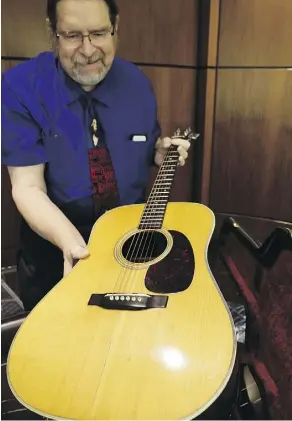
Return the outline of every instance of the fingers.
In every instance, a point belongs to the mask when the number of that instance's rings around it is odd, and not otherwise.
[[[169,137],[163,137],[165,138],[160,138],[157,142],[156,146],[158,158],[163,157],[160,159],[155,161],[159,166],[166,154],[167,150],[171,145],[178,146],[177,150],[179,153],[179,160],[178,165],[182,166],[185,165],[185,162],[188,157],[188,152],[187,152],[190,147],[190,143],[188,140],[176,137],[171,138]]]
[[[180,153],[180,158],[184,158],[182,159],[186,160],[188,156],[188,152],[187,151],[184,147],[180,146],[178,148],[179,155]]]
[[[185,164],[185,162],[188,156],[188,152],[184,149],[183,148],[179,149],[180,147],[178,149],[179,155],[180,153],[179,160],[179,164],[180,166],[184,166]]]
[[[187,151],[190,147],[190,142],[184,139],[178,138],[172,138],[171,140],[171,144],[175,145],[180,146]]]
[[[64,266],[63,275],[64,277],[68,275],[71,271],[73,266],[73,261],[65,257],[64,260]]]
[[[82,259],[89,256],[89,252],[87,248],[83,246],[75,246],[71,251],[71,255],[73,259]]]
[[[87,248],[83,246],[78,245],[78,246],[73,247],[68,253],[64,254],[64,272],[63,270],[64,277],[68,275],[72,270],[73,266],[75,265],[78,260],[85,258],[89,256],[89,252]]]
[[[159,148],[163,148],[167,149],[171,146],[172,142],[172,139],[168,137],[163,137],[165,138],[160,138],[158,145]]]

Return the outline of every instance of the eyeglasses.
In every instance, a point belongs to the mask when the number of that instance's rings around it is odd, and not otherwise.
[[[88,37],[92,45],[97,46],[101,45],[102,44],[107,41],[114,35],[115,30],[114,28],[112,29],[108,29],[106,30],[89,32],[89,34],[88,35],[84,35],[80,32],[74,32],[64,31],[57,33],[56,34],[57,38],[59,38],[67,44],[70,45],[74,46],[78,46],[82,44],[84,38]]]

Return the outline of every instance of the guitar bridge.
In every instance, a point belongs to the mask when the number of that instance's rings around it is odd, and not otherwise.
[[[88,303],[88,305],[94,306],[98,306],[105,309],[116,310],[143,310],[157,308],[166,308],[168,300],[168,296],[159,295],[137,294],[132,293],[128,294],[122,293],[107,293],[105,294],[92,294]]]

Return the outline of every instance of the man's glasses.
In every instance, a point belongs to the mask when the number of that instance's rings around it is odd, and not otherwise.
[[[103,30],[99,31],[95,31],[89,32],[89,34],[84,36],[81,32],[77,32],[61,31],[57,33],[56,32],[57,39],[58,38],[64,42],[69,45],[76,46],[82,45],[84,37],[85,39],[87,36],[93,46],[99,46],[104,43],[111,39],[115,32],[114,28],[112,29]]]

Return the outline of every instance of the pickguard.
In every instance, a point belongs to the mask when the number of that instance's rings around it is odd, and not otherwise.
[[[190,286],[194,275],[195,267],[195,259],[192,247],[187,237],[181,232],[169,230],[169,232],[173,238],[173,245],[170,251],[164,259],[150,266],[146,273],[145,284],[149,291],[157,293],[172,293],[184,291]]]

